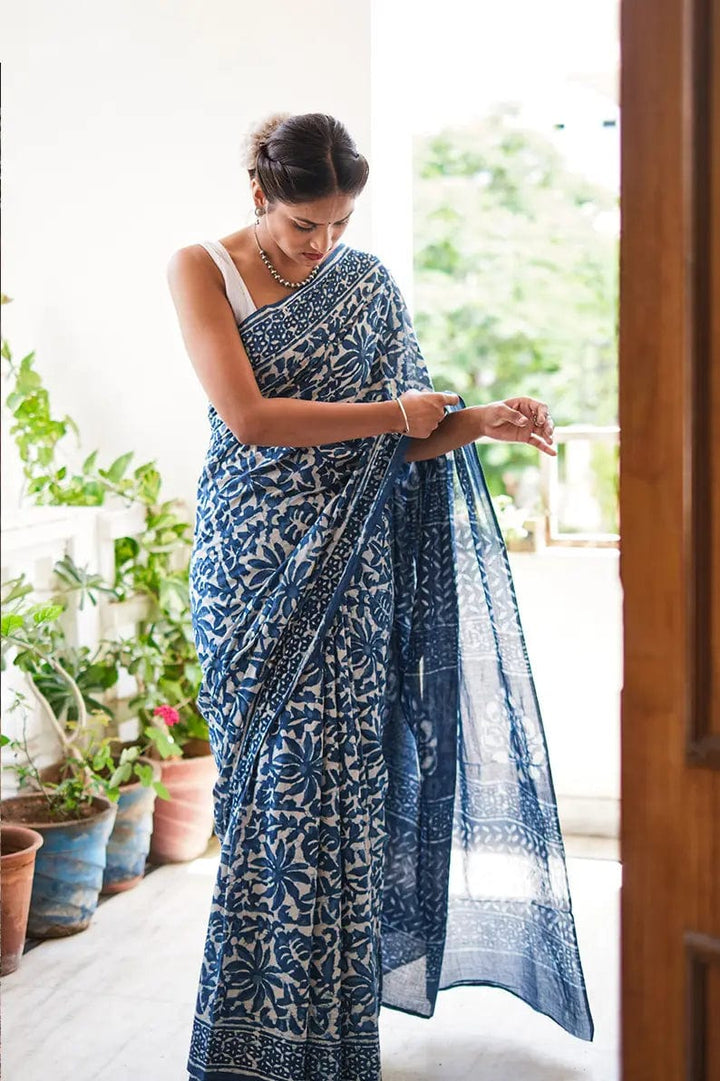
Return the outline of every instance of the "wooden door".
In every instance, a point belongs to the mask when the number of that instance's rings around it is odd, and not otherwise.
[[[623,858],[622,941],[623,1081],[720,1081],[720,0],[622,0],[622,231],[621,254],[621,567],[625,608],[625,672],[622,721],[622,854]]]

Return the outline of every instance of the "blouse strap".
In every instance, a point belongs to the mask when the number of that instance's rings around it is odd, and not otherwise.
[[[221,271],[224,281],[226,294],[236,319],[239,324],[255,306],[243,279],[233,260],[223,245],[218,241],[200,241],[201,246],[206,250]]]

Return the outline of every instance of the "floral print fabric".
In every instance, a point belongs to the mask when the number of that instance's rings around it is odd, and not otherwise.
[[[506,557],[474,447],[419,463],[405,463],[406,437],[393,434],[301,449],[240,444],[210,406],[211,440],[200,479],[191,575],[193,629],[204,676],[197,704],[208,720],[218,775],[215,791],[215,828],[221,843],[188,1059],[189,1074],[200,1081],[381,1081],[377,1020],[381,1002],[430,1017],[439,988],[470,982],[504,986],[584,1039],[592,1036],[545,744]],[[282,302],[257,309],[239,328],[262,393],[325,400],[377,400],[432,386],[400,293],[377,258],[339,245],[314,281]]]

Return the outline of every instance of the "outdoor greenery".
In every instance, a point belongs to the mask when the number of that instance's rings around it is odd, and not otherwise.
[[[515,106],[501,106],[471,127],[451,129],[417,139],[415,150],[415,218],[416,326],[421,344],[429,359],[437,387],[458,391],[469,405],[524,394],[548,401],[556,424],[617,424],[617,308],[618,286],[617,195],[569,172],[555,146],[542,134],[522,127]],[[538,453],[522,445],[494,443],[480,446],[492,494],[504,491],[503,477],[536,462]]]
[[[110,718],[104,705],[92,697],[92,693],[106,690],[117,681],[117,671],[107,658],[101,659],[102,649],[92,658],[88,649],[74,650],[69,648],[59,622],[66,609],[65,602],[39,603],[32,600],[33,587],[22,575],[3,584],[2,609],[2,668],[6,668],[6,655],[12,650],[14,664],[28,675],[28,688],[61,746],[57,780],[47,776],[39,769],[29,748],[27,735],[28,703],[25,693],[16,689],[10,711],[21,710],[23,718],[21,739],[0,735],[0,744],[16,752],[15,760],[8,767],[16,773],[20,788],[40,793],[47,802],[50,818],[57,819],[74,815],[78,807],[91,801],[94,795],[103,795],[115,802],[120,797],[120,785],[132,780],[153,787],[160,798],[170,798],[165,786],[154,778],[152,765],[139,761],[142,746],[118,747],[119,739],[104,734]],[[162,746],[162,725],[158,724],[158,747]]]
[[[29,674],[34,695],[55,720],[55,729],[62,742],[73,726],[85,727],[88,717],[113,718],[107,695],[123,671],[132,674],[138,691],[123,707],[139,719],[141,732],[135,752],[121,758],[112,774],[114,786],[129,770],[139,776],[136,755],[152,748],[163,756],[182,753],[182,746],[191,739],[207,740],[207,724],[195,705],[201,674],[192,637],[188,592],[188,569],[193,527],[178,513],[176,501],[160,501],[161,479],[153,461],[131,468],[133,452],[125,453],[104,469],[94,451],[73,468],[70,436],[80,441],[77,426],[70,417],[55,418],[32,352],[16,364],[7,340],[2,342],[2,356],[10,389],[5,403],[12,417],[11,432],[22,460],[26,493],[36,505],[95,506],[140,504],[144,510],[144,528],[140,534],[115,540],[115,573],[112,582],[88,573],[67,556],[53,567],[58,591],[49,604],[33,603],[33,584],[20,579],[3,584],[2,628],[3,666],[8,648],[13,647],[13,663]],[[133,638],[104,638],[94,651],[74,645],[67,636],[63,616],[69,605],[98,604],[99,594],[106,594],[112,604],[140,600],[143,617]],[[92,772],[107,777],[109,765],[101,739],[92,744],[93,759],[81,763],[89,788]]]

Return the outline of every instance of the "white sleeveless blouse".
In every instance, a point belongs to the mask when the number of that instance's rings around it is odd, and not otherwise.
[[[205,241],[200,244],[209,254],[220,270],[223,276],[226,294],[238,325],[254,311],[256,307],[242,277],[225,247],[218,241]]]

